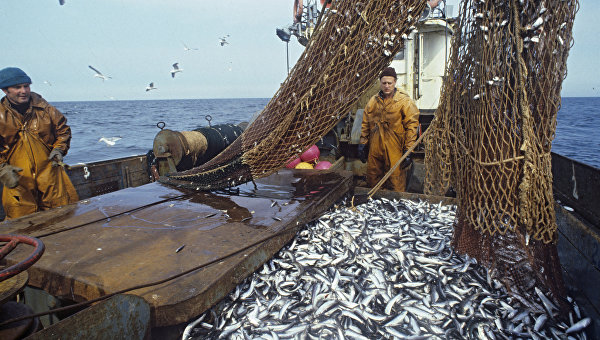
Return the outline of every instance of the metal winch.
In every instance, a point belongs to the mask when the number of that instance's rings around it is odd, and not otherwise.
[[[223,124],[211,126],[210,122],[212,119],[210,115],[206,115],[209,127],[203,127],[189,131],[175,131],[163,128],[167,125],[163,122],[160,122],[156,125],[162,130],[154,137],[153,150],[159,175],[191,169],[207,162],[226,148],[238,137],[242,134],[246,123],[241,123],[237,125],[229,124]]]
[[[44,253],[45,247],[42,241],[37,238],[23,235],[5,234],[0,234],[0,262],[6,264],[4,258],[20,244],[33,245],[34,249],[29,256],[22,261],[8,267],[0,266],[0,305],[0,323],[19,317],[33,315],[34,311],[31,306],[27,305],[21,301],[25,287],[28,283],[29,277],[26,270],[39,260]],[[0,339],[20,339],[26,337],[43,328],[38,317],[32,317],[15,322],[0,327]],[[19,299],[15,298],[20,295]]]

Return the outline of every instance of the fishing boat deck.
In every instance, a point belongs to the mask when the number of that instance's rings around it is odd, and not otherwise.
[[[240,186],[237,193],[219,193],[199,192],[166,186],[157,182],[93,197],[65,207],[42,212],[5,222],[2,232],[40,237],[46,246],[45,254],[29,271],[29,285],[42,289],[55,296],[78,302],[92,299],[123,289],[157,281],[192,270],[190,273],[157,285],[135,290],[130,293],[145,299],[151,305],[151,322],[153,327],[179,324],[197,316],[224,297],[239,283],[263,264],[295,235],[296,228],[315,218],[352,188],[352,173],[335,171],[316,172],[312,171],[283,170],[266,178]],[[31,249],[21,246],[7,257],[8,265],[24,259]]]

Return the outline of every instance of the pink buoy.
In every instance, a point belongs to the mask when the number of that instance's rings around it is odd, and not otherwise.
[[[319,161],[314,168],[315,169],[323,170],[328,169],[333,165],[328,161]]]
[[[307,162],[312,162],[317,161],[320,155],[320,151],[316,145],[313,145],[305,151],[300,157],[302,161]]]
[[[299,156],[298,158],[292,160],[285,166],[288,168],[293,169],[302,161]]]

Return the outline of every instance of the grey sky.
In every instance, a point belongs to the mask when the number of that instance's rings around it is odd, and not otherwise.
[[[168,1],[160,0],[66,0],[65,6],[60,6],[57,0],[3,0],[0,20],[3,28],[0,33],[4,45],[0,57],[0,67],[17,66],[26,71],[33,79],[32,89],[51,101],[82,100],[134,99],[226,98],[249,97],[272,97],[286,76],[286,46],[275,34],[275,28],[291,24],[293,0],[274,0],[260,1],[226,0],[217,1],[191,0]],[[591,29],[593,20],[600,17],[600,1],[584,0],[575,22],[575,44],[569,56],[569,74],[563,85],[563,96],[600,96],[600,68],[594,66],[598,56],[599,40]],[[289,45],[291,66],[300,57],[303,49],[293,37]],[[93,77],[94,73],[87,65],[93,66],[113,79],[103,81]],[[172,78],[170,72],[175,61],[183,71]],[[222,47],[219,43],[219,38],[228,34],[230,44]],[[158,89],[146,93],[145,88],[151,81]],[[184,51],[184,44],[198,50]],[[447,3],[457,4],[456,0]]]

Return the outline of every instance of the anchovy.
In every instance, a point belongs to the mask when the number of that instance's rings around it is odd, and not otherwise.
[[[193,322],[186,326],[182,335],[182,340],[187,340],[190,336],[190,334],[194,327],[203,320],[206,316],[206,314],[203,314]]]
[[[538,287],[534,287],[536,288],[534,289],[536,293],[540,298],[544,306],[550,315],[551,313],[552,315],[552,310],[556,309],[557,310],[559,309],[544,295]]]
[[[588,317],[587,317],[583,319],[574,324],[564,332],[568,334],[578,332],[582,330],[587,327],[591,323],[591,319]]]
[[[570,321],[558,322],[555,314],[557,307],[541,290],[536,289],[526,296],[506,291],[502,282],[473,259],[452,251],[451,243],[456,207],[422,201],[373,199],[351,210],[339,205],[316,220],[300,228],[295,238],[255,273],[242,282],[222,301],[204,314],[212,323],[202,322],[191,325],[191,338],[274,339],[307,338],[367,339],[378,338],[427,339],[432,338],[479,338],[483,339],[583,337],[587,321],[581,318],[585,313],[575,308]],[[576,306],[575,300],[568,298],[569,303]]]
[[[241,322],[237,322],[237,323],[230,325],[224,328],[222,332],[220,333],[218,338],[221,339],[221,338],[225,338],[230,334],[237,330],[241,327]]]
[[[534,326],[534,330],[537,332],[539,332],[542,327],[543,326],[547,319],[547,315],[545,314],[541,314],[536,320]]]

